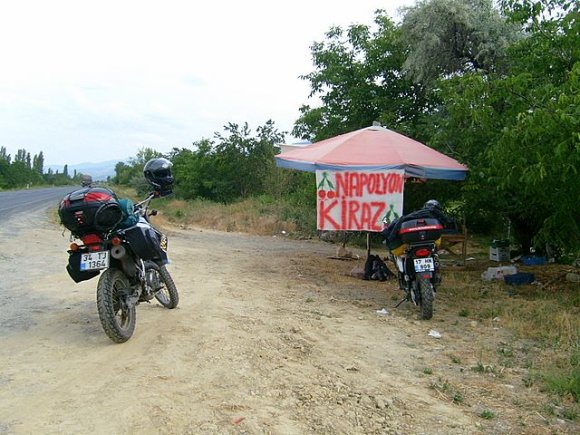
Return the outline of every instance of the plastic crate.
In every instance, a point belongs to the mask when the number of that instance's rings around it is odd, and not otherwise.
[[[529,284],[535,281],[535,276],[531,273],[520,272],[515,274],[509,275],[504,275],[504,282],[509,285],[518,285]]]
[[[547,264],[547,260],[546,257],[532,256],[525,256],[521,258],[522,263],[525,265],[532,266],[539,265],[543,265]]]
[[[493,248],[508,248],[509,250],[509,240],[503,239],[495,239],[490,242],[490,247]]]
[[[509,247],[498,248],[490,247],[489,250],[489,258],[491,261],[502,262],[508,262],[510,259],[510,252]]]

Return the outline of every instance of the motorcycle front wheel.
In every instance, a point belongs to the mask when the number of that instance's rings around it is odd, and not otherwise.
[[[434,290],[430,279],[419,276],[418,281],[420,292],[421,301],[420,299],[421,318],[426,320],[432,319],[433,313]]]
[[[165,266],[160,266],[158,272],[160,280],[161,288],[155,292],[155,297],[159,302],[162,305],[166,308],[171,309],[176,308],[179,302],[179,297],[177,289],[175,284],[169,272]]]
[[[98,312],[102,327],[109,338],[116,343],[123,343],[130,339],[134,332],[136,321],[136,310],[134,305],[130,306],[127,303],[128,296],[131,292],[129,281],[122,271],[114,268],[109,268],[102,273],[97,286],[97,304]]]

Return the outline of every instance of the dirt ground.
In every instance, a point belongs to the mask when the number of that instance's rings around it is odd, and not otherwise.
[[[180,304],[176,310],[166,310],[157,303],[140,305],[137,310],[137,327],[133,338],[125,344],[113,344],[101,329],[95,303],[96,279],[75,285],[65,271],[69,238],[44,212],[14,218],[0,230],[0,434],[291,434],[322,433],[375,434],[575,433],[578,427],[562,419],[548,418],[526,404],[528,396],[539,392],[523,387],[520,372],[500,377],[477,374],[468,368],[477,364],[479,348],[487,342],[501,343],[509,333],[497,325],[447,319],[436,301],[433,321],[419,321],[414,307],[392,308],[400,295],[394,282],[370,282],[346,276],[347,272],[364,261],[333,261],[334,246],[316,241],[292,241],[282,237],[261,237],[194,229],[169,230],[170,270],[180,292]],[[493,419],[482,418],[486,410],[493,411]],[[441,333],[441,339],[429,335],[431,329]],[[386,315],[376,313],[386,307]]]

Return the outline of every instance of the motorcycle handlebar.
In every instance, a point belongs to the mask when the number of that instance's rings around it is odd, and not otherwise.
[[[134,205],[134,211],[136,214],[143,215],[145,214],[148,206],[151,201],[155,196],[155,194],[151,192],[147,198],[140,202]]]

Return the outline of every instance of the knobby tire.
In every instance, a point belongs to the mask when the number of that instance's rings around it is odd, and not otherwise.
[[[165,286],[154,294],[159,303],[166,308],[171,309],[176,308],[179,302],[179,298],[178,291],[174,282],[169,272],[164,265],[159,267],[158,273],[164,285]]]
[[[134,332],[136,321],[136,311],[135,306],[128,307],[121,301],[121,295],[130,293],[130,288],[128,280],[122,271],[114,268],[109,268],[102,273],[97,286],[97,305],[99,317],[103,328],[107,336],[113,341],[117,343],[123,343],[130,339]]]

